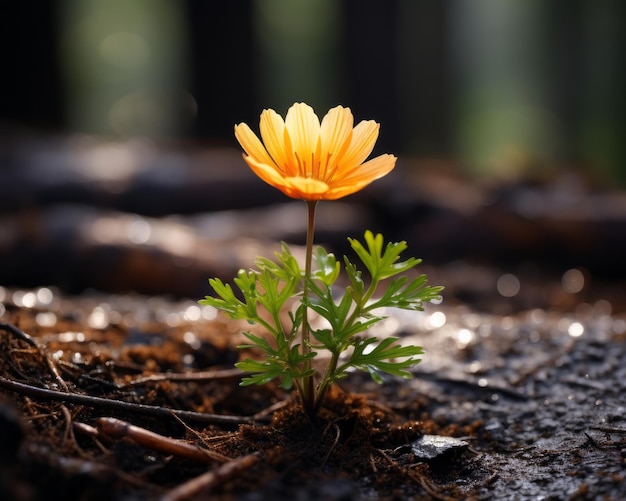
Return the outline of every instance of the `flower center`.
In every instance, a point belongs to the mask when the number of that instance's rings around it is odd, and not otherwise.
[[[307,161],[301,158],[297,151],[294,151],[294,156],[295,156],[298,168],[298,173],[300,177],[312,179],[321,179],[322,177],[320,174],[320,161],[315,159],[315,154],[311,151],[311,160],[309,165]]]

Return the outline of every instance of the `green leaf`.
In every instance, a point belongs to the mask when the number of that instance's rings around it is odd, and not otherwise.
[[[356,266],[349,261],[348,257],[344,256],[345,269],[349,279],[350,285],[345,291],[352,296],[354,303],[360,306],[363,302],[365,289],[361,271],[357,270]]]
[[[317,270],[313,272],[313,278],[318,279],[328,286],[332,286],[339,276],[341,269],[340,262],[338,262],[332,253],[327,253],[323,247],[317,247],[314,257],[317,265]]]
[[[398,338],[390,337],[384,339],[372,348],[367,348],[378,342],[376,338],[355,338],[353,351],[348,360],[337,369],[339,377],[351,367],[368,372],[376,382],[382,383],[381,372],[405,378],[411,378],[412,374],[407,369],[419,363],[420,359],[415,357],[424,353],[422,348],[417,346],[404,346],[397,344]]]
[[[407,310],[423,310],[423,302],[431,301],[440,298],[440,293],[444,287],[427,285],[426,275],[422,275],[409,282],[407,277],[402,277],[392,280],[381,297],[367,306],[366,310],[371,311],[383,307],[394,307]]]
[[[211,306],[223,311],[228,314],[234,319],[249,319],[249,309],[247,304],[239,300],[235,295],[230,285],[221,281],[219,278],[209,279],[209,283],[219,298],[207,296],[202,300],[199,301],[199,304]]]
[[[298,283],[292,277],[286,281],[280,280],[267,269],[264,269],[258,276],[258,281],[261,287],[261,292],[257,292],[257,300],[273,317],[277,317],[281,311],[286,301],[294,295]]]
[[[235,364],[235,366],[245,372],[251,373],[251,375],[243,378],[240,384],[242,386],[246,386],[254,384],[265,384],[279,377],[283,374],[284,370],[283,366],[279,363],[270,359],[263,361],[254,360],[249,358]]]
[[[408,247],[405,241],[394,243],[389,242],[382,250],[384,242],[382,234],[374,234],[368,230],[364,233],[364,237],[367,248],[360,242],[356,239],[348,238],[350,245],[368,270],[373,280],[378,281],[386,279],[408,270],[421,263],[421,259],[411,258],[402,262],[395,262],[399,259],[399,255]]]
[[[289,335],[289,339],[294,338],[299,332],[303,322],[304,318],[305,304],[300,303],[296,309],[295,312],[289,311],[288,315],[291,321],[291,329]]]
[[[321,345],[312,345],[312,348],[317,349],[328,349],[331,353],[335,353],[339,354],[341,351],[339,344],[333,333],[332,329],[319,329],[310,331],[312,335],[319,343],[320,341]]]
[[[308,307],[324,318],[330,323],[332,330],[337,337],[342,337],[352,308],[352,299],[349,295],[345,294],[337,305],[335,302],[330,287],[324,284],[321,287],[313,281],[308,282],[310,291],[317,298],[317,302],[312,302],[310,298],[305,301]]]
[[[246,332],[242,334],[251,341],[251,344],[242,344],[237,346],[238,349],[249,348],[258,348],[260,349],[269,355],[278,357],[281,353],[276,349],[264,338],[255,335],[249,332]]]
[[[260,271],[267,270],[273,275],[282,280],[288,282],[294,279],[299,280],[304,277],[304,271],[300,269],[299,263],[292,253],[286,242],[281,242],[281,252],[276,252],[277,262],[263,257],[257,257],[255,263]]]

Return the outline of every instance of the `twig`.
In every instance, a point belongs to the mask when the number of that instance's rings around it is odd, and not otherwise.
[[[32,337],[14,325],[9,323],[0,322],[0,329],[10,333],[22,340],[37,350],[41,357],[45,360],[48,367],[59,385],[65,392],[69,392],[69,389],[67,385],[60,375],[54,363],[46,353],[42,349]]]
[[[626,434],[626,429],[610,427],[600,426],[590,426],[590,429],[607,433],[611,433]]]
[[[91,407],[111,409],[160,417],[170,417],[174,415],[182,419],[197,422],[228,425],[247,424],[252,424],[263,420],[248,417],[221,415],[171,409],[164,407],[133,403],[74,393],[66,393],[37,387],[5,378],[0,375],[0,386],[16,392],[37,398],[86,405]]]
[[[340,428],[339,427],[336,423],[332,423],[333,426],[335,430],[335,438],[324,459],[321,465],[325,465],[333,451],[336,447],[339,441],[341,434]],[[329,425],[330,427],[330,422]]]
[[[288,400],[281,400],[258,412],[252,417],[255,419],[265,419],[271,414],[280,409],[281,409],[291,402]]]
[[[48,464],[64,473],[68,477],[72,475],[88,476],[93,479],[93,478],[110,481],[115,478],[121,479],[130,485],[145,489],[149,487],[146,483],[137,476],[110,465],[100,462],[70,457],[48,452],[44,458],[38,456],[37,461],[44,459]],[[50,495],[54,497],[54,491]]]
[[[593,438],[586,432],[584,432],[584,434],[587,438],[588,442],[595,448],[597,449],[601,449],[601,448]]]
[[[233,369],[215,370],[191,373],[161,373],[135,379],[125,384],[119,384],[119,388],[141,385],[153,382],[168,381],[186,382],[195,381],[205,381],[209,380],[239,378],[243,376],[244,372],[239,369],[235,368]]]
[[[184,483],[171,490],[162,497],[160,501],[182,501],[190,499],[202,493],[205,494],[213,488],[227,481],[241,472],[251,467],[257,462],[260,457],[260,452],[255,452],[235,459],[227,463],[212,471],[207,472]]]
[[[37,344],[33,338],[29,335],[14,325],[9,323],[0,322],[0,329],[4,330],[12,334],[16,337],[24,341],[32,347],[37,349],[39,348]]]
[[[99,439],[100,435],[97,429],[94,427],[81,422],[74,421],[73,426],[74,430],[86,436],[91,437],[94,442],[99,449],[104,453],[108,453],[108,450],[102,443]]]
[[[63,415],[65,419],[65,429],[63,439],[64,443],[70,440],[70,439],[75,442],[72,425],[73,421],[70,413],[68,409],[65,405],[62,405],[61,408]]]
[[[415,480],[427,493],[431,498],[440,501],[453,501],[457,498],[453,498],[439,492],[436,486],[427,478],[425,474],[414,469],[409,469],[408,472],[409,476]]]
[[[205,462],[218,461],[222,463],[230,462],[231,458],[210,450],[199,447],[185,442],[160,435],[147,429],[136,426],[124,421],[114,418],[107,417],[96,419],[96,428],[98,432],[104,435],[115,439],[128,438],[132,440],[138,444],[155,451],[174,455],[192,460]]]
[[[230,432],[221,435],[213,436],[208,439],[196,430],[192,428],[184,421],[175,415],[171,416],[180,423],[185,429],[188,433],[194,436],[204,445],[209,448],[208,442],[210,441],[213,442],[222,441],[230,439],[232,436]]]

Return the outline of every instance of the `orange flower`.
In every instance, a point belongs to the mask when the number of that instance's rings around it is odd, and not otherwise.
[[[357,192],[375,180],[389,173],[395,166],[396,156],[385,154],[364,162],[371,152],[378,137],[379,124],[373,121],[362,121],[353,128],[354,119],[350,109],[338,106],[328,112],[321,122],[311,107],[304,103],[296,103],[288,110],[285,120],[272,109],[263,110],[260,119],[260,132],[263,143],[246,123],[235,125],[235,135],[245,152],[244,159],[250,167],[262,180],[280,190],[289,197],[311,201],[338,199]]]

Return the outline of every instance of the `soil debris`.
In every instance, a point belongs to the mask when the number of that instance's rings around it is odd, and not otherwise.
[[[446,306],[393,316],[376,335],[399,335],[407,342],[424,346],[427,355],[410,381],[387,378],[382,386],[356,371],[335,387],[315,423],[306,418],[297,401],[274,384],[257,387],[240,387],[233,367],[241,325],[201,309],[186,300],[92,294],[68,296],[55,292],[53,301],[25,306],[10,300],[19,296],[12,291],[4,296],[0,343],[0,436],[2,440],[0,491],[2,499],[21,501],[45,499],[52,488],[70,499],[203,499],[209,492],[214,499],[427,499],[494,498],[619,499],[624,497],[626,434],[623,394],[626,377],[626,321],[623,314],[586,315],[535,309],[508,316],[471,311],[465,306]]]

